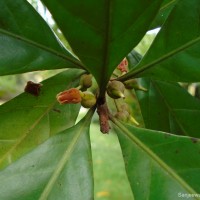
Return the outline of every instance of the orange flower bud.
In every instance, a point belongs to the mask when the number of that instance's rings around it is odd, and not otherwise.
[[[56,97],[58,102],[61,104],[67,104],[71,103],[73,104],[80,103],[81,101],[81,96],[79,90],[75,88],[70,88],[72,89],[66,90],[58,94],[57,95]]]
[[[125,73],[129,70],[127,69],[128,65],[128,60],[125,58],[124,58],[121,63],[117,66],[117,70],[118,68],[121,72],[125,72]]]

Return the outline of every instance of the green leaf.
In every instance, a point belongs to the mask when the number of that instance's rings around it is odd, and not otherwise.
[[[63,48],[56,38],[53,32],[42,18],[26,0],[20,0],[16,1],[8,0],[1,0],[0,3],[0,64],[0,75],[21,73],[30,71],[61,68],[72,67],[80,68],[82,67],[79,61],[72,56],[68,51]]]
[[[157,15],[152,24],[150,28],[151,29],[153,29],[161,27],[169,15],[174,6],[177,2],[177,0],[164,0],[163,4],[162,4],[158,14]]]
[[[140,84],[149,90],[147,92],[143,92],[137,91],[137,94],[146,128],[168,132],[175,134],[196,137],[200,137],[198,130],[200,130],[199,117],[200,119],[200,101],[192,96],[183,88],[179,84],[159,81],[148,79],[142,78]]]
[[[35,199],[44,200],[48,199],[51,200],[64,200],[62,199],[76,200],[80,199],[85,200],[93,199],[93,181],[91,150],[89,134],[89,127],[91,116],[94,111],[90,111],[88,115],[75,126],[65,130],[59,134],[51,138],[23,157],[19,160],[0,172],[0,181],[1,185],[0,190],[0,199],[7,200],[37,200]]]
[[[42,0],[48,8],[65,36],[71,45],[72,49],[86,66],[86,67],[95,77],[101,88],[102,94],[113,71],[121,61],[133,47],[137,45],[144,35],[157,12],[163,0],[130,0],[122,1],[118,0],[112,1],[103,0],[94,1],[88,0],[84,1],[80,0],[71,1],[53,0]]]
[[[133,49],[126,57],[128,61],[128,66],[129,70],[136,66],[140,61],[142,59],[142,55],[138,53],[138,52]]]
[[[81,105],[74,105],[70,104],[61,106],[56,100],[56,94],[68,88],[77,86],[77,80],[82,72],[83,71],[72,69],[74,70],[68,70],[57,75],[42,82],[43,86],[42,86],[40,95],[36,97],[28,93],[24,93],[15,98],[8,102],[0,106],[0,167],[4,167],[11,163],[18,158],[23,154],[33,148],[47,139],[51,136],[73,125],[74,125],[76,119]]]
[[[157,79],[174,81],[191,82],[195,82],[200,81],[200,67],[199,69],[200,61],[198,57],[200,53],[200,32],[199,25],[200,5],[198,0],[181,0],[175,5],[168,18],[153,43],[151,47],[140,63],[126,75],[119,80],[124,80],[133,77],[141,77],[146,76],[153,77]]]
[[[187,137],[171,135],[167,133],[138,128],[128,125],[122,124],[113,118],[112,120],[117,126],[117,131],[124,158],[127,173],[134,196],[134,200],[153,200],[157,199],[168,200],[173,200],[178,199],[180,194],[200,194],[200,156],[199,158],[200,147],[199,140]],[[199,199],[198,197],[194,198],[193,199]]]

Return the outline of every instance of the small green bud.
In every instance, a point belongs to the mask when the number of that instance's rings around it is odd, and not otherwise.
[[[80,79],[80,84],[81,88],[86,89],[91,87],[92,85],[92,75],[90,74],[83,74]]]
[[[124,111],[120,111],[115,114],[115,117],[119,120],[123,122],[128,122],[129,120],[129,114],[125,109]]]
[[[139,124],[134,117],[130,115],[130,114],[127,110],[123,110],[118,112],[115,114],[115,117],[119,120],[123,122],[130,122],[138,126]]]
[[[130,115],[132,111],[130,106],[126,103],[124,103],[120,105],[120,110],[123,110],[121,111],[126,110]]]
[[[129,79],[131,80],[124,81],[124,84],[126,89],[130,89],[141,90],[146,92],[147,90],[147,89],[143,87],[138,84],[136,79]]]
[[[96,103],[96,98],[94,94],[90,92],[86,91],[84,92],[79,93],[81,94],[81,105],[86,108],[90,108],[94,106]]]
[[[108,86],[107,87],[107,94],[112,98],[116,99],[121,98],[125,98],[124,93],[125,87],[123,83],[119,81],[114,81],[116,80],[109,82]]]

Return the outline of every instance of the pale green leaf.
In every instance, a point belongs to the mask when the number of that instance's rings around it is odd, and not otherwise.
[[[5,200],[56,200],[61,200],[65,199],[76,200],[80,199],[85,200],[93,199],[93,180],[91,150],[89,134],[89,127],[91,116],[94,111],[90,111],[88,115],[75,126],[71,128],[67,129],[51,138],[44,143],[40,145],[32,151],[0,172],[0,181],[1,185],[0,190],[0,199]]]
[[[28,93],[24,93],[15,98],[8,102],[0,106],[0,166],[3,167],[11,163],[22,154],[28,151],[33,148],[47,139],[51,136],[73,125],[77,117],[79,111],[80,105],[74,105],[70,104],[61,106],[56,100],[56,95],[60,92],[68,88],[77,86],[77,82],[80,75],[82,71],[73,69],[75,70],[68,70],[57,75],[42,82],[43,85],[41,89],[40,95],[37,97],[33,95]]]
[[[157,199],[168,200],[174,200],[178,198],[180,194],[200,194],[200,156],[199,158],[200,147],[198,139],[181,136],[177,136],[162,132],[154,131],[123,124],[113,118],[112,121],[117,125],[116,130],[118,135],[124,158],[125,165],[127,173],[134,196],[134,200],[153,200]],[[200,199],[198,196],[190,199]]]

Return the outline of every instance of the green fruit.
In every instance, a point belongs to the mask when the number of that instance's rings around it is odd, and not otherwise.
[[[91,87],[92,85],[92,75],[90,74],[83,74],[80,79],[80,84],[81,88],[82,88],[86,89]]]
[[[108,86],[107,87],[107,94],[112,98],[116,99],[121,98],[125,98],[124,93],[125,87],[123,83],[119,81],[114,81],[116,80],[109,82]]]
[[[85,92],[81,92],[81,105],[86,108],[90,108],[94,106],[96,103],[96,98],[94,94],[90,92],[86,91]]]

